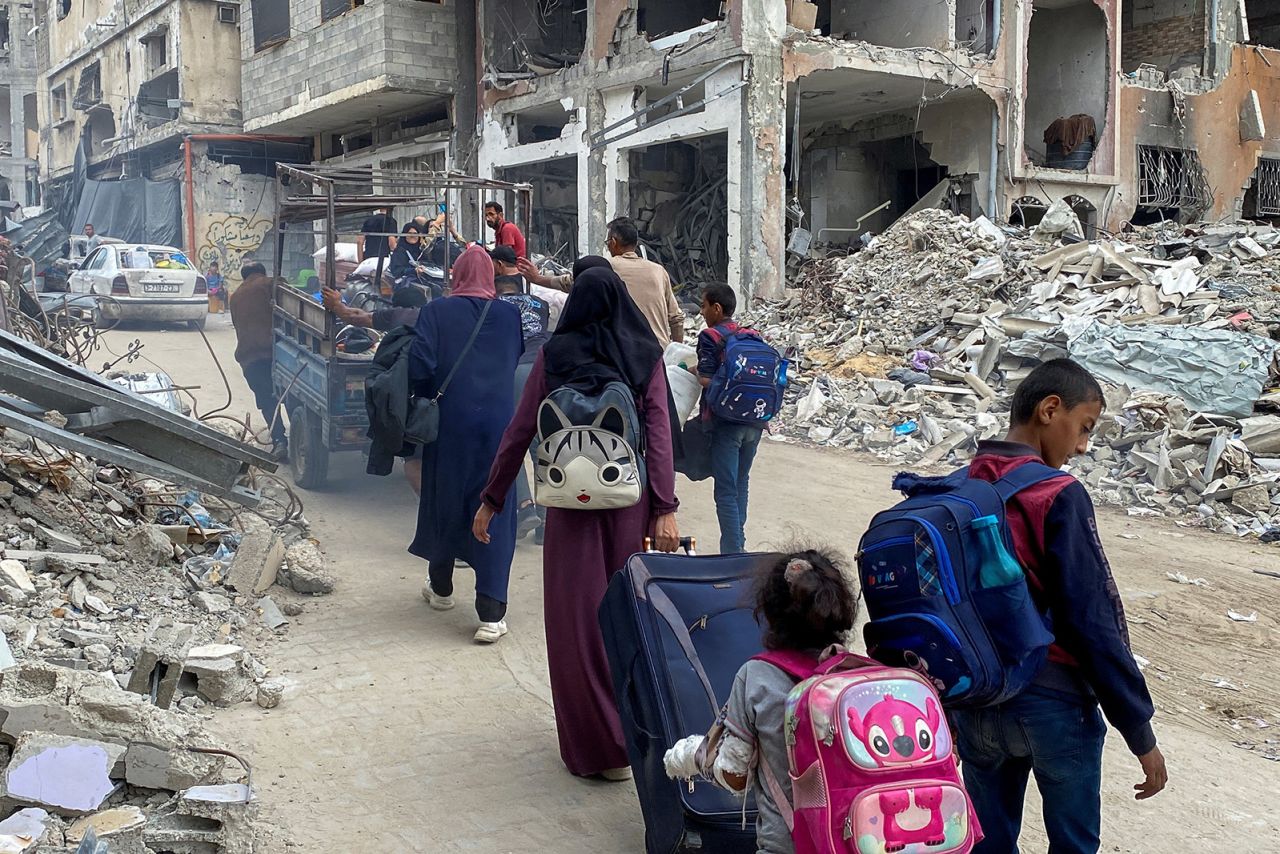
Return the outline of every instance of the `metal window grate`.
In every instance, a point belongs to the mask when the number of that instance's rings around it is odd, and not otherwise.
[[[1280,159],[1266,158],[1260,160],[1254,174],[1254,185],[1256,200],[1256,215],[1264,217],[1280,217]]]
[[[1174,208],[1189,212],[1203,212],[1212,205],[1212,196],[1201,161],[1195,151],[1152,146],[1138,146],[1138,207],[1167,209]]]

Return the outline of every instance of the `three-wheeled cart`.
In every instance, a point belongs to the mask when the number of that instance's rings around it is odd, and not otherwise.
[[[322,236],[327,254],[323,284],[337,290],[335,248],[338,237],[337,217],[372,213],[383,207],[421,209],[430,219],[443,212],[448,235],[459,195],[475,193],[477,206],[488,200],[500,200],[508,211],[519,211],[523,233],[529,234],[532,186],[444,173],[389,170],[371,167],[277,165],[278,199],[274,273],[276,277],[273,316],[273,385],[289,418],[289,464],[298,487],[319,489],[327,480],[330,453],[367,449],[368,420],[364,400],[364,384],[375,350],[347,354],[338,344],[340,323],[310,294],[287,283],[283,277],[285,237],[299,233]],[[445,265],[446,292],[451,273]]]

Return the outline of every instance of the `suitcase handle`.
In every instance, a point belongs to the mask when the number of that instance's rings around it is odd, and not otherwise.
[[[690,536],[680,538],[678,547],[683,549],[688,556],[696,556],[696,537]],[[646,536],[644,539],[644,551],[647,553],[653,553],[652,540],[654,538]]]

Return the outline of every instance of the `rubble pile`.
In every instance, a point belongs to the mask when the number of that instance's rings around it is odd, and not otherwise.
[[[0,823],[0,852],[62,852],[102,850],[82,843],[89,838],[120,854],[148,854],[159,851],[203,851],[221,854],[245,854],[283,848],[272,830],[259,824],[248,769],[225,761],[234,754],[214,747],[199,718],[153,705],[145,696],[122,691],[109,674],[68,669],[43,662],[30,662],[4,670],[0,696],[0,789],[11,814]]]
[[[1131,513],[1184,515],[1214,529],[1280,541],[1280,392],[1275,389],[1280,335],[1280,229],[1252,224],[1144,229],[1120,239],[1086,241],[1078,236],[1078,226],[1051,210],[1031,233],[930,208],[905,217],[855,255],[806,261],[782,301],[758,309],[747,321],[792,353],[794,365],[787,406],[775,427],[775,436],[866,450],[892,461],[925,466],[965,462],[979,439],[997,437],[1007,428],[1009,397],[1039,362],[1067,355],[1088,367],[1108,387],[1108,406],[1089,455],[1072,466],[1101,502],[1129,507]]]
[[[273,640],[303,608],[301,595],[332,592],[333,580],[300,512],[274,513],[271,508],[294,504],[292,496],[263,502],[261,513],[99,462],[7,427],[0,436],[0,764],[4,798],[24,809],[0,823],[0,851],[74,850],[90,828],[115,851],[203,850],[225,854],[254,851],[256,802],[243,782],[223,783],[223,758],[193,750],[215,746],[201,726],[201,709],[251,702],[274,709],[293,687],[289,680],[274,676],[254,653]],[[70,787],[40,781],[79,780]],[[31,835],[33,848],[12,842]]]

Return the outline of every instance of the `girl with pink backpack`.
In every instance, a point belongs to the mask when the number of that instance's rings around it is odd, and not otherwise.
[[[951,735],[933,685],[913,671],[888,667],[844,651],[840,645],[856,618],[857,602],[837,557],[812,549],[784,555],[764,573],[757,584],[756,617],[764,619],[766,652],[745,663],[737,674],[728,702],[707,736],[690,736],[678,742],[665,756],[667,775],[677,779],[704,778],[734,792],[756,791],[758,854],[966,854],[983,837],[958,772]]]

